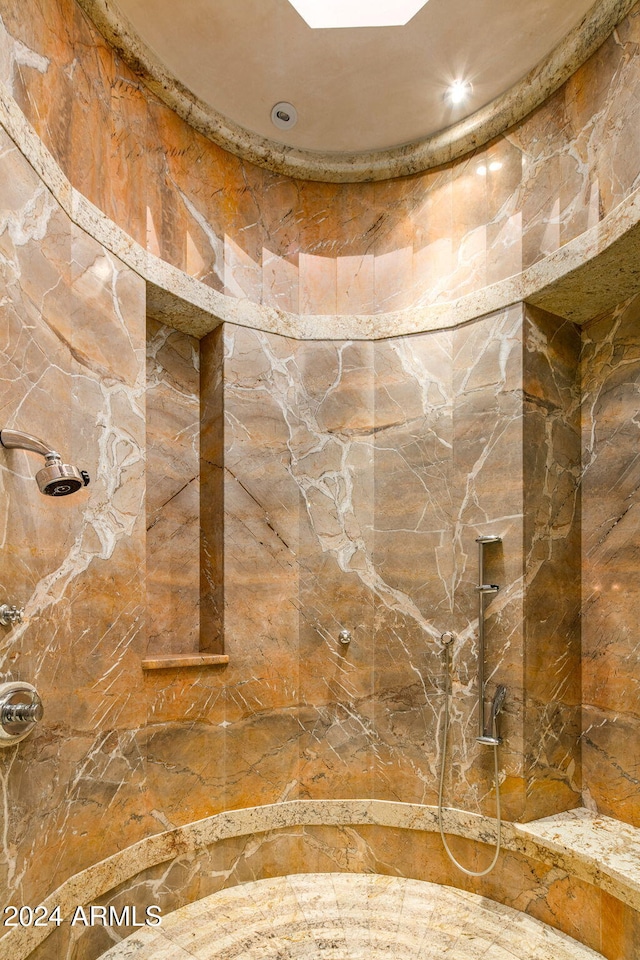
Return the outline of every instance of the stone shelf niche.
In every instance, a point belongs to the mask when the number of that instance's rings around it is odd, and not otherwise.
[[[230,661],[223,649],[222,581],[221,408],[221,393],[214,388],[202,392],[200,382],[201,342],[149,318],[147,322],[147,373],[146,396],[148,464],[147,507],[147,595],[150,614],[147,656],[141,661],[144,670],[220,667]],[[216,345],[218,338],[213,333],[202,345],[207,357],[206,373],[216,382]],[[201,411],[201,395],[207,398]],[[207,518],[203,532],[201,516]]]

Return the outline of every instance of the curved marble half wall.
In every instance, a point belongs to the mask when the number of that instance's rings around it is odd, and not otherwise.
[[[77,906],[101,902],[134,903],[136,896],[160,905],[164,913],[212,892],[256,877],[237,876],[232,869],[224,870],[215,856],[216,847],[245,837],[254,849],[263,842],[268,845],[302,827],[318,831],[313,844],[298,844],[296,870],[307,873],[314,865],[314,848],[328,843],[326,830],[348,828],[351,847],[357,840],[357,829],[382,828],[378,866],[391,874],[467,887],[466,879],[454,869],[445,880],[434,876],[436,865],[431,856],[420,857],[419,843],[430,835],[439,846],[437,807],[377,800],[291,801],[222,813],[146,838],[68,879],[43,902],[49,911],[58,904],[63,919],[71,917]],[[532,888],[510,904],[536,914],[536,901],[550,900],[551,910],[541,916],[556,926],[595,949],[602,944],[594,938],[589,926],[595,922],[600,932],[601,917],[592,916],[594,910],[603,911],[606,937],[606,915],[617,925],[624,910],[630,934],[640,912],[640,831],[620,822],[580,809],[526,824],[504,823],[502,827],[503,860],[481,891],[490,898],[505,903],[515,883],[514,860],[522,861],[535,880]],[[444,829],[449,836],[475,842],[464,847],[463,855],[479,858],[474,867],[491,855],[486,846],[495,842],[496,825],[493,819],[453,808],[444,812]],[[15,928],[0,941],[0,960],[26,960],[50,934],[70,933],[62,927],[59,931],[53,926]],[[331,867],[332,872],[363,872],[363,862],[343,840],[338,842],[342,858]],[[178,864],[181,885],[175,901],[168,897],[170,864]],[[186,864],[196,865],[190,876],[209,874],[209,889],[184,882]],[[271,876],[291,873],[291,862],[271,858],[268,869]],[[408,838],[409,860],[398,860],[397,832]],[[563,911],[559,899],[568,895],[572,910]],[[546,865],[545,877],[536,873],[535,864]]]

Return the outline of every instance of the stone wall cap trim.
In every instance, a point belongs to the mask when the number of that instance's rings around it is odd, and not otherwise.
[[[389,313],[366,315],[318,315],[292,314],[245,299],[231,297],[217,291],[146,250],[72,186],[5,86],[0,82],[0,124],[72,221],[146,280],[148,315],[184,333],[202,338],[224,322],[302,340],[378,340],[455,328],[521,302],[529,302],[574,323],[584,323],[640,290],[637,249],[640,226],[640,186],[603,219],[547,257],[521,272],[455,300]],[[606,271],[607,283],[603,283],[602,271]]]

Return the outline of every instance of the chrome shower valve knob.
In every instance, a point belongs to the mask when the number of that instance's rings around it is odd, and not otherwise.
[[[35,687],[25,681],[12,681],[0,684],[0,747],[10,746],[21,741],[31,733],[37,722],[42,719],[44,712],[42,701]]]
[[[11,605],[5,603],[5,604],[0,605],[0,625],[7,626],[23,622],[24,616],[24,608],[18,608],[17,606]]]

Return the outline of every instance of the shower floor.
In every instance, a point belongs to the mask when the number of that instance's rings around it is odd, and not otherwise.
[[[229,888],[166,915],[161,925],[133,935],[103,954],[102,960],[297,960],[482,960],[594,960],[602,956],[530,916],[474,894],[427,882],[370,874],[302,874],[257,881]]]

